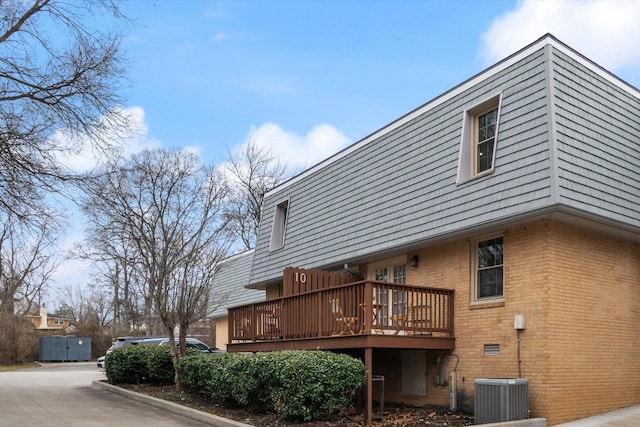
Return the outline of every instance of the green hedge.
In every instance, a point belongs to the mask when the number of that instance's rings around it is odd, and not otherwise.
[[[322,351],[287,351],[252,354],[243,354],[239,353],[189,356],[180,359],[177,368],[180,374],[182,390],[206,391],[214,400],[224,404],[231,404],[248,408],[255,411],[273,410],[284,418],[299,421],[308,421],[327,417],[350,405],[352,392],[366,382],[366,369],[361,361],[345,355]]]
[[[193,393],[206,393],[215,401],[223,404],[245,407],[254,411],[264,411],[273,410],[285,419],[297,421],[309,421],[325,418],[350,405],[353,391],[366,382],[366,370],[362,362],[349,356],[325,351],[286,351],[253,354],[235,353],[204,354],[197,352],[191,352],[177,361],[181,390]],[[112,384],[149,382],[159,384],[172,384],[175,374],[168,347],[139,345],[125,347],[115,350],[106,357],[105,368],[108,382]]]
[[[137,384],[143,381],[156,384],[172,384],[174,381],[175,373],[170,354],[170,349],[167,347],[148,345],[134,345],[120,348],[115,350],[105,357],[105,372],[107,377],[107,381],[111,384],[119,384],[124,383]]]
[[[275,411],[286,419],[309,421],[322,417],[328,416],[349,405],[352,392],[366,381],[366,369],[361,361],[345,355],[319,351],[311,352],[293,352],[282,360],[277,371],[277,386],[273,388],[271,395]]]

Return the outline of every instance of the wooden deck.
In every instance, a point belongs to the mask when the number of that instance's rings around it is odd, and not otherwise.
[[[366,280],[323,289],[317,289],[263,302],[229,309],[229,336],[228,351],[267,351],[291,349],[353,349],[360,348],[453,349],[455,344],[454,331],[454,290],[429,288]]]

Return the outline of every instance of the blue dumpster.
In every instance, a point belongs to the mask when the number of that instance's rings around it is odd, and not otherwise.
[[[91,338],[86,337],[66,336],[50,336],[39,338],[39,361],[91,361]]]

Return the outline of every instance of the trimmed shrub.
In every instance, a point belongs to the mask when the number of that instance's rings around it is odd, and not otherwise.
[[[346,355],[322,351],[309,351],[305,352],[287,352],[284,358],[279,361],[279,367],[277,371],[277,382],[272,391],[271,395],[275,411],[284,418],[306,422],[332,415],[342,408],[348,407],[354,390],[363,385],[366,380],[366,369],[361,361]]]
[[[179,375],[181,389],[187,392],[195,393],[199,393],[203,392],[210,393],[213,383],[220,383],[220,372],[224,370],[226,353],[206,354],[199,353],[199,354],[188,355],[178,360],[177,367]]]
[[[237,374],[233,372],[238,366],[238,362],[250,355],[243,354],[225,353],[219,353],[211,355],[205,355],[209,360],[204,359],[203,367],[207,372],[208,376],[208,380],[202,379],[201,381],[204,385],[203,389],[208,392],[210,397],[216,402],[227,405],[238,406],[238,402],[233,397],[234,382],[239,380]]]
[[[107,381],[111,384],[118,384],[122,383],[137,384],[144,381],[159,384],[170,384],[174,382],[175,373],[172,362],[169,348],[149,345],[132,345],[117,349],[110,353],[105,359],[105,372],[107,377]]]
[[[178,365],[182,390],[193,392],[208,392],[213,400],[223,404],[245,407],[253,411],[266,411],[272,409],[284,418],[300,421],[308,421],[329,416],[350,405],[352,392],[358,387],[363,385],[366,379],[366,371],[362,362],[349,356],[322,351],[285,351],[253,354],[227,353],[186,357],[179,360]]]
[[[232,359],[228,367],[228,380],[231,386],[230,394],[236,404],[247,408],[252,411],[266,411],[272,407],[271,396],[271,391],[277,379],[276,370],[279,357],[279,353],[273,352],[268,353],[248,354]]]
[[[154,346],[148,346],[144,345],[139,347],[146,347],[145,352],[147,358],[146,365],[146,376],[149,382],[156,384],[173,384],[175,379],[175,371],[171,357],[170,350],[168,347]]]
[[[127,346],[115,350],[108,354],[105,359],[105,373],[107,377],[107,381],[111,384],[118,384],[122,383],[137,384],[144,378],[147,372],[146,363],[146,354],[145,350],[146,346]]]
[[[177,366],[181,389],[193,393],[206,393],[215,401],[227,405],[241,406],[254,411],[266,411],[272,409],[282,417],[296,421],[310,421],[331,416],[341,409],[350,406],[353,391],[366,382],[366,371],[362,361],[346,355],[322,351],[285,351],[253,354],[239,353],[220,353],[212,354],[192,353],[178,360]],[[105,362],[105,372],[110,383],[138,383],[144,380],[159,383],[171,383],[175,377],[168,348],[140,345],[120,348],[109,354]]]

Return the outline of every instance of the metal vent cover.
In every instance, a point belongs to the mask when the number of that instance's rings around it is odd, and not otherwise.
[[[500,353],[500,345],[498,344],[485,344],[484,347],[484,354],[487,355],[499,355]]]
[[[520,378],[480,378],[475,380],[474,413],[475,424],[481,424],[503,422],[529,418],[529,407],[528,380]]]

